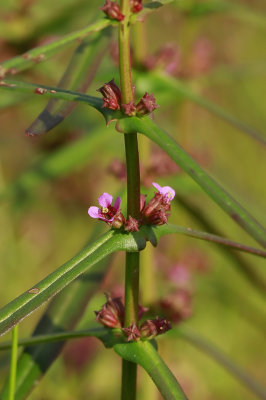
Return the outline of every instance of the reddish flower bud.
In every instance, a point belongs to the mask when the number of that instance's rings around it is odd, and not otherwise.
[[[129,232],[134,232],[139,231],[139,222],[134,218],[130,216],[129,216],[127,220],[126,221],[125,226],[125,230]]]
[[[152,320],[146,320],[140,327],[140,331],[142,339],[143,338],[150,339],[154,338],[157,334],[157,331],[156,326]]]
[[[112,328],[121,328],[123,324],[124,314],[124,306],[120,298],[110,298],[112,297],[106,294],[107,302],[105,303],[100,311],[95,311],[97,321],[105,326]]]
[[[120,108],[121,98],[121,94],[120,90],[116,84],[115,85],[114,80],[109,81],[111,82],[106,83],[100,88],[96,91],[99,91],[103,96],[104,103],[102,107],[104,108],[108,108],[114,110],[119,110]]]
[[[127,341],[137,341],[140,337],[141,336],[140,332],[135,323],[133,323],[130,327],[126,328],[123,328],[123,331],[127,337]]]
[[[146,92],[139,102],[136,106],[137,115],[142,116],[149,114],[159,107],[155,102],[156,101],[152,93],[150,96],[147,92]]]
[[[133,102],[131,101],[130,103],[126,104],[122,104],[123,110],[124,108],[124,113],[129,116],[134,116],[136,112],[136,108]]]
[[[164,318],[162,318],[156,317],[156,319],[150,320],[145,321],[141,326],[140,329],[141,337],[148,339],[151,339],[158,335],[162,334],[171,329],[171,325],[169,321]]]
[[[131,9],[133,13],[137,13],[141,11],[143,9],[142,0],[131,0]]]
[[[144,216],[148,218],[156,211],[158,211],[161,207],[163,203],[163,194],[157,193],[156,193],[146,206],[143,211]]]
[[[115,229],[120,229],[125,223],[125,219],[122,213],[120,211],[116,213],[113,220],[111,224],[111,227]]]
[[[110,0],[106,0],[106,2],[105,4],[101,9],[109,18],[119,20],[117,21],[121,21],[124,19],[124,15],[122,14],[119,6],[117,3]]]

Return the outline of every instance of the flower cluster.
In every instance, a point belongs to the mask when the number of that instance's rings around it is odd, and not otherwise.
[[[109,328],[118,328],[122,330],[127,338],[127,341],[135,341],[141,338],[146,339],[151,339],[171,329],[171,325],[169,321],[164,318],[157,317],[154,319],[149,319],[145,321],[141,324],[139,329],[135,323],[128,327],[123,327],[124,323],[124,305],[121,298],[112,298],[110,295],[106,294],[106,303],[102,307],[100,311],[95,311],[96,316],[96,320],[103,325]],[[147,309],[139,305],[139,320],[143,316]]]
[[[107,193],[103,193],[98,199],[100,207],[92,206],[89,208],[88,213],[91,217],[106,222],[112,228],[119,229],[123,226],[126,231],[131,232],[138,231],[141,225],[145,224],[158,225],[162,225],[168,222],[168,219],[170,215],[171,206],[171,202],[175,196],[175,192],[171,187],[167,186],[161,187],[158,183],[153,183],[153,185],[158,191],[150,201],[146,204],[146,196],[141,195],[140,200],[140,218],[138,221],[130,215],[126,221],[125,218],[120,210],[121,203],[121,199],[119,196],[115,201],[113,206],[112,204],[113,200],[113,196]]]
[[[104,5],[101,9],[110,19],[114,19],[119,21],[123,21],[125,17],[122,13],[119,5],[116,1],[106,0],[105,4]],[[142,0],[130,0],[131,10],[133,13],[137,13],[141,11],[143,7],[142,2]]]
[[[155,109],[159,107],[156,103],[154,96],[149,94],[146,92],[144,95],[136,105],[132,102],[125,104],[121,104],[121,91],[115,83],[113,78],[110,82],[106,83],[100,88],[98,90],[103,96],[103,100],[104,102],[102,108],[108,108],[114,110],[118,110],[122,109],[124,113],[129,116],[134,116],[136,115],[141,117],[152,113]]]

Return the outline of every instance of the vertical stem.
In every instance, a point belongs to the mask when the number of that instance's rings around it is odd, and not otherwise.
[[[122,98],[122,103],[126,104],[133,101],[133,94],[131,76],[130,39],[130,30],[129,26],[130,10],[130,0],[121,0],[120,5],[121,12],[125,16],[124,20],[120,22],[119,31],[119,60],[120,78]],[[125,140],[125,146],[127,170],[127,216],[131,215],[134,218],[139,218],[140,208],[140,184],[139,161],[137,133],[124,136]],[[139,253],[126,253],[125,291],[125,326],[129,326],[134,323],[138,324],[139,268]],[[122,381],[121,400],[136,400],[136,388],[137,364],[123,360],[122,367]]]
[[[17,362],[18,342],[18,325],[17,325],[13,328],[12,333],[12,338],[11,359],[10,368],[9,389],[9,395],[8,400],[14,400],[15,398],[16,377]]]

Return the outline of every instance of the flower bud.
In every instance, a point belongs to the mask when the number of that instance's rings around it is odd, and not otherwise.
[[[108,108],[114,110],[118,110],[120,109],[121,97],[121,92],[117,85],[114,82],[114,80],[109,81],[111,82],[106,83],[100,88],[96,91],[98,91],[103,95],[103,99],[104,103],[102,107],[104,108]]]
[[[134,116],[136,112],[136,108],[133,102],[134,101],[132,101],[127,104],[122,104],[123,110],[124,108],[124,113],[129,116]]]
[[[141,11],[143,9],[142,0],[131,0],[131,9],[133,13],[137,13]]]
[[[159,107],[155,102],[156,101],[152,93],[150,96],[147,92],[146,92],[139,102],[136,106],[137,115],[139,116],[143,116],[149,114]]]
[[[150,320],[145,321],[141,326],[140,329],[141,336],[142,338],[151,339],[158,335],[162,334],[171,329],[171,325],[169,321],[164,318],[162,318],[156,317],[156,319]]]
[[[105,303],[100,311],[95,311],[96,316],[96,320],[103,325],[112,328],[121,328],[123,324],[124,314],[124,306],[120,298],[110,298],[112,297],[106,294],[107,302]]]
[[[129,232],[134,232],[139,231],[139,222],[134,218],[130,216],[129,216],[127,220],[126,221],[125,226],[125,230]]]
[[[135,323],[133,323],[130,327],[126,328],[123,328],[123,331],[127,337],[127,341],[137,341],[140,337],[141,336],[140,332]]]
[[[163,194],[157,193],[156,193],[146,206],[143,211],[144,216],[148,218],[149,217],[156,211],[160,209],[163,202]]]
[[[111,227],[115,229],[120,229],[125,223],[125,219],[122,213],[120,211],[116,213],[113,220],[111,224]]]
[[[121,12],[120,7],[117,3],[110,0],[106,0],[106,2],[105,4],[101,9],[109,18],[119,20],[117,21],[121,21],[124,19],[124,15]]]

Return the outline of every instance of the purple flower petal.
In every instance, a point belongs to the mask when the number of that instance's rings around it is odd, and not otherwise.
[[[118,198],[116,199],[113,206],[117,212],[120,208],[121,202],[121,198],[120,197],[116,197]]]
[[[101,207],[107,208],[111,205],[113,200],[113,196],[109,194],[104,192],[98,199],[98,201]]]
[[[162,187],[158,184],[154,182],[151,184],[160,192],[158,193],[162,193],[161,190],[162,192]]]
[[[174,199],[175,195],[175,191],[171,187],[167,186],[162,187],[158,184],[154,182],[152,184],[159,192],[159,193],[164,195],[165,200],[169,201],[168,202]]]
[[[172,190],[172,188],[168,186],[164,186],[163,188],[162,186],[162,190],[161,192],[164,196],[165,198],[166,196],[169,201],[170,201],[174,199],[175,195],[175,192],[173,188]]]
[[[94,206],[91,206],[88,210],[88,215],[89,213],[90,217],[94,218],[98,218],[97,219],[101,217],[101,213],[99,208]]]

